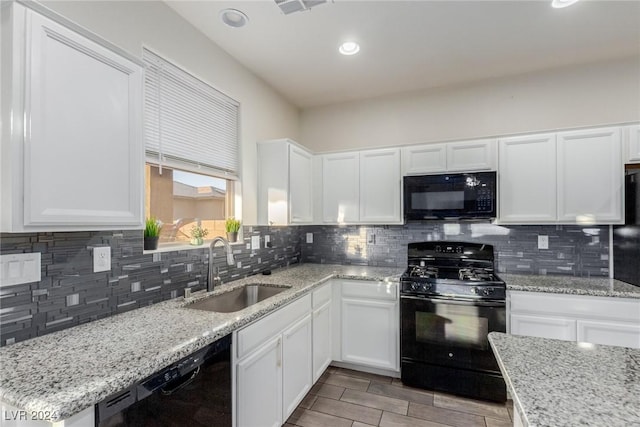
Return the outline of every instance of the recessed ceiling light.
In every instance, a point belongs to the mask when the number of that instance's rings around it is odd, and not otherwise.
[[[552,3],[552,7],[555,8],[563,8],[571,5],[577,2],[579,0],[553,0]]]
[[[220,16],[221,20],[228,26],[235,28],[239,28],[245,26],[248,22],[248,16],[239,10],[229,8],[221,11]]]
[[[351,41],[347,41],[347,42],[342,43],[339,48],[339,52],[344,55],[353,55],[359,52],[360,48],[360,46],[355,42]]]

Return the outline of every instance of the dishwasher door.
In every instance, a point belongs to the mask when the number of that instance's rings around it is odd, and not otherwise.
[[[152,426],[181,427],[186,426],[201,427],[231,427],[232,421],[230,346],[230,335],[166,368],[120,394],[112,396],[97,406],[96,422],[98,427],[133,426],[137,427]]]

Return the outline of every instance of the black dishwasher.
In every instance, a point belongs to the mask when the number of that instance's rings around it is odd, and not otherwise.
[[[186,426],[232,426],[230,352],[231,336],[227,335],[202,349],[165,368],[125,390],[110,396],[96,406],[96,423],[98,427],[134,426],[138,427],[153,426],[179,427]]]

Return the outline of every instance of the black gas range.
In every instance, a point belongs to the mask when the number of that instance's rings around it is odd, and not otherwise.
[[[505,284],[494,272],[494,259],[493,246],[473,243],[449,242],[424,242],[408,244],[408,268],[401,277],[401,294],[417,294],[476,299],[505,300]]]
[[[493,331],[506,332],[505,283],[494,273],[494,251],[491,245],[460,242],[421,242],[408,245],[408,268],[401,277],[401,340],[402,380],[404,384],[487,400],[502,401],[506,400],[506,388],[487,338],[488,333]]]

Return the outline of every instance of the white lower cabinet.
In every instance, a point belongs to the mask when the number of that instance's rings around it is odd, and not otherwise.
[[[332,361],[332,282],[329,283],[314,291],[312,295],[313,306],[312,321],[312,334],[313,340],[312,344],[313,354],[313,382],[315,383]]]
[[[282,374],[283,390],[283,423],[291,414],[311,388],[312,384],[312,332],[311,315],[309,314],[285,331],[283,332],[282,345],[282,366],[283,370]]]
[[[239,427],[260,427],[281,426],[297,406],[312,386],[312,356],[311,295],[306,295],[285,306],[235,333],[234,338],[235,394],[235,425]]]
[[[353,280],[340,280],[342,298],[340,315],[341,323],[341,361],[369,367],[397,371],[399,356],[399,316],[398,291],[397,284],[382,282],[369,282]]]
[[[262,426],[277,427],[282,426],[282,339],[279,335],[265,344],[237,363],[236,371],[237,401],[237,426]]]
[[[607,345],[640,348],[640,299],[575,295],[565,295],[546,293],[508,291],[508,332],[515,335],[523,335]]]
[[[606,321],[597,321],[577,320],[577,341],[582,342],[588,342],[592,343],[636,348],[640,348],[640,318],[635,324]]]
[[[574,320],[556,317],[533,315],[511,314],[510,318],[512,334],[556,339],[572,341],[576,341],[576,321]]]

